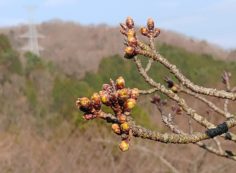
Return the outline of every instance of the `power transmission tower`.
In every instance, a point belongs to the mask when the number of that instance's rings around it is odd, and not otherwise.
[[[40,38],[44,38],[44,36],[38,33],[37,30],[36,25],[34,23],[33,19],[34,13],[36,9],[36,7],[32,6],[26,8],[28,12],[29,16],[29,18],[28,31],[24,34],[19,37],[28,39],[28,43],[21,49],[24,51],[29,51],[39,56],[41,50],[42,52],[43,48],[39,46],[38,39]]]

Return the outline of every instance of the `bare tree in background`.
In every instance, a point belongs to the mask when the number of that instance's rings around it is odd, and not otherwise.
[[[231,74],[227,72],[223,72],[222,80],[225,85],[225,90],[218,90],[214,88],[207,88],[193,83],[185,76],[181,72],[174,64],[172,64],[155,49],[154,40],[160,34],[160,30],[154,26],[154,21],[148,18],[147,26],[140,29],[141,34],[149,39],[148,45],[137,38],[132,18],[127,17],[125,24],[121,24],[121,32],[125,37],[125,58],[129,59],[135,63],[139,73],[147,84],[151,87],[149,90],[134,89],[126,88],[124,77],[119,77],[116,81],[110,80],[110,84],[104,84],[102,90],[92,95],[91,99],[84,97],[78,99],[76,104],[80,110],[84,112],[84,119],[89,120],[96,118],[100,118],[112,124],[112,128],[115,133],[121,136],[121,142],[119,146],[122,151],[127,151],[129,148],[129,143],[133,136],[160,142],[164,143],[185,144],[192,143],[215,155],[236,161],[236,154],[229,149],[225,149],[222,145],[222,141],[226,141],[235,144],[236,140],[236,134],[228,131],[236,125],[235,115],[231,113],[228,107],[230,101],[236,101],[236,88],[230,86],[230,80]],[[136,124],[132,117],[132,111],[140,94],[146,95],[158,92],[166,96],[171,100],[177,103],[173,106],[169,107],[166,100],[163,100],[159,95],[154,96],[151,102],[156,105],[157,110],[159,111],[163,122],[171,131],[171,133],[163,133],[159,131],[153,131]],[[207,105],[211,112],[212,116],[221,115],[224,120],[215,124],[205,118],[211,113],[201,114],[187,103],[183,96],[185,95],[190,96]],[[165,85],[153,80],[148,73],[151,68],[153,63],[161,63],[178,81],[177,83],[169,77],[165,77]],[[184,130],[175,123],[174,118],[178,114],[183,114],[189,117],[189,131]],[[214,103],[206,96],[210,96],[224,101],[223,109]],[[203,152],[203,156],[199,156],[200,159],[196,159],[197,165],[192,169],[198,172],[202,165],[201,161],[205,154]],[[193,127],[193,122],[205,128],[205,131],[196,132]],[[140,60],[139,55],[143,56],[149,59],[148,63],[144,66]],[[102,104],[111,108],[113,113],[104,112],[101,108]],[[210,139],[212,142],[205,141]]]

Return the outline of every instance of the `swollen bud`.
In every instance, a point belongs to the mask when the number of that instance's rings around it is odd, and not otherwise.
[[[130,110],[134,108],[136,104],[136,100],[131,98],[129,99],[125,102],[125,106],[124,104],[126,110]]]
[[[129,149],[129,145],[127,141],[126,140],[122,140],[119,146],[120,150],[123,152],[127,151]]]
[[[100,104],[101,103],[101,99],[99,94],[98,93],[94,93],[91,97],[91,99],[94,105],[95,104]]]
[[[121,124],[126,122],[127,121],[127,117],[125,115],[121,114],[122,115],[118,115],[118,117],[117,117],[119,122],[121,123]]]
[[[101,99],[99,94],[98,93],[94,93],[91,98],[92,104],[93,106],[96,110],[100,110],[101,106]]]
[[[145,36],[149,35],[148,34],[148,29],[146,27],[142,27],[140,30],[141,34]]]
[[[112,130],[115,132],[113,133],[120,134],[121,132],[121,130],[118,124],[114,123],[116,124],[112,124]]]
[[[116,81],[116,85],[117,89],[123,89],[125,86],[125,81],[123,77],[121,76],[119,77],[118,77]]]
[[[136,38],[132,36],[128,36],[128,45],[133,46],[137,46],[137,39]]]
[[[83,117],[85,120],[90,120],[96,118],[96,116],[92,114],[84,114]]]
[[[125,123],[122,123],[120,127],[123,132],[127,132],[130,128],[129,129],[129,124],[127,122],[123,122]]]
[[[130,96],[131,98],[136,99],[138,98],[139,94],[139,90],[137,88],[133,88],[132,90],[131,88]]]
[[[154,28],[154,20],[151,18],[150,17],[147,21],[147,26],[149,30],[153,30]]]
[[[124,101],[129,98],[129,92],[127,88],[123,88],[123,89],[117,91],[118,97],[119,99]]]
[[[130,56],[133,56],[135,53],[135,48],[130,46],[129,46],[125,48],[125,53]]]
[[[99,93],[101,98],[102,103],[106,105],[110,105],[110,103],[109,96],[105,93],[103,91],[99,91],[101,92]]]
[[[134,22],[132,18],[131,17],[127,17],[126,22],[126,26],[130,29],[132,29],[134,26]]]
[[[178,93],[180,89],[178,85],[176,84],[174,84],[171,88],[171,89],[174,93]]]
[[[78,100],[76,102],[77,107],[79,107],[81,111],[85,112],[89,111],[92,107],[91,106],[91,101],[86,97],[81,97],[83,98],[78,98]]]
[[[125,51],[125,56],[123,56],[127,59],[131,59],[136,55],[135,48],[130,46],[129,46],[125,48],[124,53]]]

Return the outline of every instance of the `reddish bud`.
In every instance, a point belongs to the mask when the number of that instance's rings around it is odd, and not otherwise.
[[[86,114],[82,117],[86,120],[90,120],[95,118],[96,116],[92,114]]]
[[[153,30],[154,28],[154,20],[151,18],[150,17],[147,21],[147,26],[149,30]]]
[[[92,104],[95,109],[98,110],[101,108],[101,98],[99,94],[98,93],[94,93],[91,98]]]
[[[131,17],[127,17],[126,22],[126,26],[130,29],[132,29],[134,26],[134,22],[132,18]]]
[[[112,87],[108,84],[103,84],[102,89],[106,91],[110,89],[108,88]]]

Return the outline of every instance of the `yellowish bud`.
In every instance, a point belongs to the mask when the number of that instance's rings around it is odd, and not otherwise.
[[[117,91],[118,97],[120,99],[124,101],[124,100],[128,99],[129,95],[128,90],[127,88],[123,88],[123,89]]]
[[[127,151],[129,149],[129,145],[127,141],[123,140],[122,140],[119,146],[120,150],[123,152]]]
[[[136,34],[134,30],[133,29],[129,29],[127,32],[127,38],[131,37],[135,37]]]
[[[125,122],[121,124],[121,130],[124,131],[128,131],[129,129],[129,124],[126,122]]]
[[[136,100],[132,98],[128,99],[125,103],[125,109],[126,109],[130,110],[134,108],[136,104]]]
[[[91,97],[91,99],[95,104],[99,104],[101,100],[100,95],[98,93],[94,93]]]
[[[90,101],[87,97],[81,97],[83,98],[79,98],[76,103],[77,106],[80,107],[89,107],[91,102]]]
[[[174,93],[178,93],[180,89],[178,85],[176,84],[174,84],[171,88],[171,89]]]
[[[120,89],[124,88],[125,84],[125,81],[123,77],[121,76],[117,78],[116,82],[116,86],[119,90]]]
[[[102,103],[106,105],[109,104],[109,96],[105,93],[101,91],[100,90],[100,94],[99,92]]]

